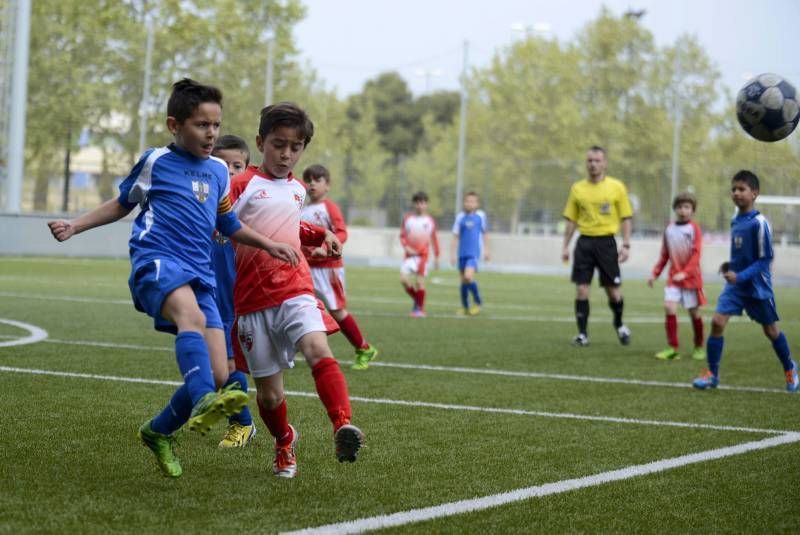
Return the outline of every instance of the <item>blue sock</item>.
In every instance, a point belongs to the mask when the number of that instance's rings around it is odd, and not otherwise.
[[[469,289],[473,296],[474,301],[477,305],[481,305],[482,304],[478,288],[477,282],[473,281],[469,284]]]
[[[175,339],[176,357],[177,363],[191,398],[192,405],[196,404],[206,393],[215,391],[214,383],[210,363],[210,359],[206,343],[201,333],[190,331],[179,332]]]
[[[227,386],[235,382],[238,382],[243,392],[248,392],[248,384],[246,375],[242,371],[236,370],[229,374],[228,380],[223,387]],[[248,406],[245,406],[240,413],[229,418],[229,422],[232,423],[236,422],[244,426],[252,425],[252,415]]]
[[[151,421],[151,429],[156,432],[166,435],[171,435],[181,427],[189,419],[193,405],[186,384],[179,387],[174,393],[168,405]]]
[[[780,332],[778,336],[775,340],[772,340],[772,346],[785,371],[791,370],[793,366],[793,362],[791,358],[791,354],[788,342],[783,332]]]
[[[716,376],[719,377],[719,367],[722,355],[724,340],[722,336],[717,337],[713,336],[709,336],[706,343],[706,351],[709,370]]]
[[[468,296],[469,290],[468,283],[466,283],[462,282],[460,288],[461,299],[462,305],[465,309],[468,308]]]

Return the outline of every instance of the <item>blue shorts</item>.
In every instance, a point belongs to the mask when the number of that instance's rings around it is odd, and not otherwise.
[[[194,291],[198,305],[205,316],[207,328],[224,328],[215,301],[214,290],[201,282],[197,276],[186,272],[178,264],[163,258],[150,261],[131,272],[129,280],[129,285],[135,308],[140,311],[146,313],[154,319],[154,326],[156,330],[177,334],[177,326],[161,316],[161,310],[165,299],[173,291],[180,287],[188,284]]]
[[[224,332],[227,355],[228,360],[234,359],[234,355],[232,334],[232,330],[234,319],[230,318],[231,319],[226,318],[226,319],[222,321],[222,328]]]
[[[474,256],[468,256],[464,257],[459,257],[458,261],[458,265],[459,271],[463,272],[466,268],[471,267],[476,271],[478,270],[478,258]]]
[[[743,309],[751,319],[762,325],[771,325],[779,320],[774,299],[756,299],[743,296],[734,290],[733,286],[727,285],[719,297],[716,309],[717,313],[729,316],[741,316]]]

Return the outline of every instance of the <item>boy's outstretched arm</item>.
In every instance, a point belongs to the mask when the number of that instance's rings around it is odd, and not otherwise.
[[[133,208],[128,208],[120,204],[116,198],[114,198],[102,204],[93,210],[74,219],[68,220],[57,220],[49,221],[48,225],[54,238],[60,242],[67,240],[74,235],[96,227],[117,221],[128,215]]]
[[[288,244],[276,242],[262,235],[243,223],[241,223],[241,227],[230,235],[229,237],[240,243],[262,249],[272,256],[290,263],[293,267],[299,263],[299,257],[297,252]]]

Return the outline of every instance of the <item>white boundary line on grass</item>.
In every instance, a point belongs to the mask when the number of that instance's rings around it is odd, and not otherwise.
[[[22,338],[14,337],[10,340],[4,341],[0,341],[0,347],[6,347],[32,344],[47,339],[48,334],[45,330],[33,325],[9,319],[0,318],[0,323],[6,324],[23,330],[28,331],[29,335]]]
[[[416,401],[399,400],[350,396],[350,400],[367,403],[458,411],[465,411],[550,418],[613,423],[620,424],[669,427],[763,434],[791,434],[795,431],[681,422],[652,420],[644,420],[629,418],[577,414],[502,408],[472,406]],[[180,386],[183,382],[152,379],[49,370],[0,366],[0,372],[19,373],[99,380],[159,385]],[[319,394],[310,392],[286,391],[287,395],[296,397],[317,398]]]
[[[513,377],[547,379],[597,383],[602,384],[620,384],[690,389],[692,385],[688,382],[673,382],[586,376],[566,374],[516,371],[482,368],[454,367],[379,361],[370,363],[370,366],[392,368],[484,375],[492,375]],[[175,347],[137,345],[95,341],[65,340],[49,338],[43,341],[47,343],[136,350],[173,352]],[[786,394],[785,389],[757,387],[720,385],[718,389],[733,391]]]
[[[629,479],[695,464],[793,443],[800,442],[800,433],[788,433],[779,436],[662,460],[636,465],[583,477],[523,488],[503,493],[453,502],[422,508],[303,529],[284,533],[284,535],[301,535],[348,534],[399,526],[461,514],[484,510],[520,501],[552,495]]]

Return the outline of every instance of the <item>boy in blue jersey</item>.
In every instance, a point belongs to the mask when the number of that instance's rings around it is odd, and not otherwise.
[[[486,214],[479,208],[480,200],[477,192],[471,191],[465,195],[463,203],[464,210],[457,215],[452,230],[454,236],[451,242],[451,263],[455,264],[457,260],[461,278],[460,289],[462,308],[458,310],[460,314],[477,315],[480,311],[480,307],[482,303],[475,276],[478,269],[478,262],[482,253],[485,260],[489,260],[488,236],[486,233],[488,229]],[[474,303],[471,307],[468,298],[471,293]]]
[[[798,388],[798,372],[786,338],[777,325],[778,319],[772,286],[770,269],[773,258],[771,228],[766,218],[754,209],[754,203],[759,193],[759,179],[752,171],[742,170],[734,175],[731,182],[731,197],[738,210],[731,224],[731,260],[723,264],[721,271],[727,283],[719,299],[712,321],[711,332],[706,345],[708,367],[692,384],[697,389],[716,388],[719,384],[719,368],[723,346],[723,331],[731,315],[741,315],[743,310],[755,321],[761,325],[764,333],[771,342],[774,350],[785,372],[786,388],[787,392],[796,392]]]
[[[175,141],[166,147],[147,150],[120,186],[120,196],[73,220],[58,220],[47,223],[57,241],[64,241],[79,233],[123,218],[138,204],[142,209],[134,221],[129,244],[131,271],[129,286],[135,307],[153,317],[156,330],[175,333],[176,360],[184,380],[160,414],[140,427],[139,438],[155,455],[160,469],[167,477],[179,477],[183,469],[175,454],[173,433],[188,421],[190,429],[205,434],[219,419],[240,412],[249,400],[237,383],[228,382],[222,325],[214,298],[215,283],[210,260],[212,234],[215,228],[238,241],[264,249],[275,257],[296,265],[299,256],[289,247],[272,241],[240,223],[232,210],[228,195],[230,183],[225,163],[210,156],[220,128],[222,113],[222,94],[217,88],[184,79],[174,84],[168,103],[166,124]]]
[[[235,278],[235,253],[232,244],[228,238],[215,231],[212,246],[212,266],[216,280],[216,302],[222,321],[228,360],[229,381],[234,380],[239,382],[243,391],[247,392],[247,376],[241,371],[236,369],[234,358],[233,337],[232,330],[235,318],[233,300],[233,289]],[[245,140],[235,135],[225,135],[218,138],[211,155],[223,160],[227,166],[230,178],[243,172],[249,164],[250,152]],[[228,417],[229,424],[218,447],[226,448],[245,447],[256,434],[256,430],[249,407],[245,406],[239,414]]]

